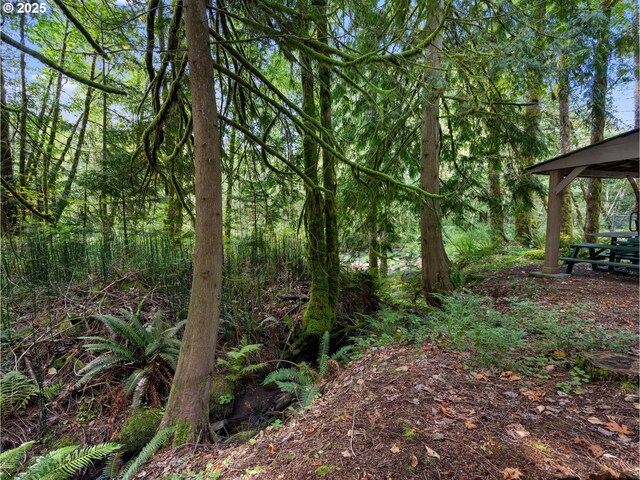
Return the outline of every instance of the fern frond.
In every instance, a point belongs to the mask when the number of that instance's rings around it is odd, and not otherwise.
[[[137,383],[134,391],[133,392],[132,408],[137,409],[141,403],[147,388],[148,380],[148,376],[143,376]]]
[[[306,387],[294,382],[280,381],[275,382],[279,389],[291,394],[297,399],[302,395],[303,391]]]
[[[83,448],[76,446],[65,447],[48,453],[38,458],[35,463],[26,473],[21,480],[63,480],[70,477],[79,471],[89,466],[95,461],[119,449],[120,445],[113,443],[105,443]]]
[[[131,395],[136,389],[139,383],[147,377],[148,373],[147,369],[137,369],[129,376],[125,382],[125,395]]]
[[[126,359],[118,355],[113,355],[105,354],[95,359],[78,371],[78,373],[83,376],[78,380],[77,384],[80,385],[88,381],[99,373],[117,364],[126,362]]]
[[[268,374],[264,379],[263,384],[267,385],[271,383],[275,383],[279,381],[292,381],[301,385],[308,385],[313,382],[313,377],[304,373],[300,369],[290,368],[282,368]]]
[[[145,342],[141,333],[137,331],[133,325],[119,318],[109,315],[94,315],[95,318],[101,321],[109,328],[133,345],[134,347],[144,349]]]
[[[122,480],[130,480],[144,463],[145,464],[157,451],[165,446],[170,435],[171,435],[176,431],[176,427],[169,427],[159,431],[147,444],[141,451],[138,456],[126,465],[123,473]]]
[[[0,454],[0,480],[11,480],[11,479],[22,463],[24,455],[33,445],[36,441],[31,441],[24,443],[17,447],[6,451]]]
[[[319,392],[319,387],[316,385],[312,385],[303,391],[301,396],[297,397],[302,407],[305,408],[309,406],[315,399]]]
[[[115,341],[106,339],[101,339],[104,341],[100,343],[85,344],[83,348],[88,351],[107,351],[117,353],[126,358],[130,361],[136,361],[136,356],[131,350]],[[84,339],[84,336],[79,338]]]
[[[5,415],[25,407],[29,402],[37,393],[37,386],[25,375],[21,371],[14,370],[3,374],[0,378],[0,414]]]
[[[121,314],[129,321],[131,329],[134,332],[139,336],[140,342],[135,344],[140,348],[144,348],[144,345],[152,341],[152,335],[146,327],[142,323],[139,318],[139,311],[134,314],[123,308],[124,309],[120,309]],[[153,328],[152,324],[150,327]]]
[[[105,465],[102,471],[102,476],[107,480],[117,480],[121,462],[122,458],[122,454],[121,451],[116,451],[107,458]]]
[[[243,345],[239,351],[239,353],[243,355],[244,356],[248,356],[249,354],[262,348],[262,344],[249,344],[247,345]]]
[[[357,347],[354,345],[347,345],[342,347],[331,356],[331,359],[334,360],[345,363],[347,363],[352,360],[355,355],[353,354],[357,354]]]

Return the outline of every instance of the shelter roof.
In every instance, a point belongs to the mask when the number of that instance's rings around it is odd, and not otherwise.
[[[602,141],[570,152],[526,168],[529,173],[542,174],[548,174],[552,171],[561,170],[565,175],[575,172],[572,176],[596,178],[622,178],[631,177],[636,178],[640,177],[639,133],[639,129],[635,129]]]

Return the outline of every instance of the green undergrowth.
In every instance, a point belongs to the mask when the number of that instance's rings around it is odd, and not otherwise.
[[[551,310],[548,306],[517,299],[507,299],[508,309],[501,311],[495,309],[490,298],[459,292],[446,296],[441,296],[442,308],[420,313],[416,311],[408,312],[389,308],[382,310],[376,315],[367,317],[371,335],[356,340],[361,347],[399,342],[422,343],[426,341],[435,341],[452,350],[472,352],[471,363],[480,366],[516,370],[529,375],[544,375],[544,367],[551,361],[561,361],[579,351],[603,349],[624,350],[633,339],[632,335],[601,328],[585,318],[579,308],[557,311]]]

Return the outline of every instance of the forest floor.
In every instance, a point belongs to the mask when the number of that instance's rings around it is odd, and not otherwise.
[[[436,342],[419,345],[393,344],[373,347],[323,386],[323,396],[303,412],[293,413],[283,425],[269,427],[245,444],[233,446],[219,444],[187,445],[160,453],[136,478],[211,478],[232,479],[255,478],[297,480],[326,478],[333,479],[575,479],[595,480],[637,478],[640,473],[638,454],[640,400],[636,386],[614,381],[590,381],[565,390],[557,386],[571,384],[570,368],[549,364],[547,378],[531,377],[509,371],[473,368],[467,361],[472,353],[448,351]],[[638,334],[638,276],[611,275],[577,267],[570,278],[553,280],[532,278],[527,275],[539,264],[499,271],[473,287],[473,291],[493,298],[495,308],[507,308],[506,299],[517,295],[556,311],[581,305],[585,307],[585,321],[601,327]],[[638,344],[634,343],[629,353],[638,354]]]

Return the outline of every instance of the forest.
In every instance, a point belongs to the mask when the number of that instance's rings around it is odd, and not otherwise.
[[[3,0],[0,28],[0,302],[0,479],[321,479],[631,479],[640,476],[639,434],[638,174],[568,179],[555,191],[554,177],[527,173],[527,167],[636,131],[640,124],[639,5],[629,0],[126,0]],[[560,253],[571,275],[537,276],[548,249],[553,194],[559,197]],[[594,243],[593,232],[603,232],[607,243]]]

